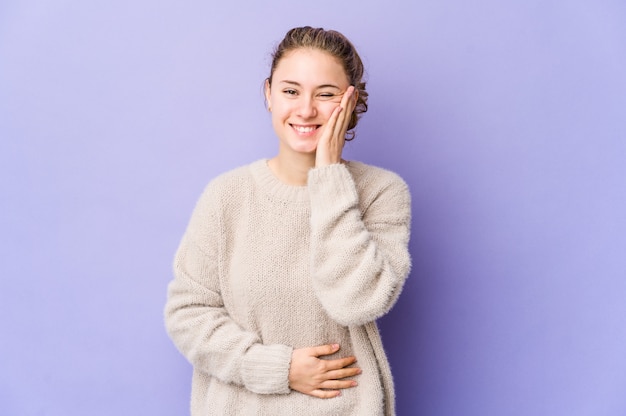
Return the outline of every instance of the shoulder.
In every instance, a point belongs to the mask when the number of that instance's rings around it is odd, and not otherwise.
[[[381,224],[393,224],[408,228],[411,220],[411,196],[406,182],[396,173],[386,169],[350,160],[346,165],[348,171],[352,177],[358,197],[358,204],[364,223],[369,227],[376,227]]]
[[[376,193],[385,190],[409,194],[408,184],[395,172],[379,167],[356,161],[348,161],[347,166],[348,170],[352,176],[359,191]]]
[[[214,209],[221,210],[233,203],[240,200],[242,196],[249,192],[254,187],[254,171],[256,166],[264,161],[260,160],[246,165],[237,167],[220,174],[208,183],[201,194],[197,203],[197,207],[201,207],[209,210]]]
[[[253,176],[257,166],[261,163],[263,163],[263,160],[259,160],[249,164],[237,167],[223,173],[212,179],[205,188],[202,197],[208,197],[213,198],[232,195],[240,193],[253,184]]]
[[[392,216],[400,215],[404,218],[410,218],[411,204],[411,197],[408,186],[404,180],[396,173],[386,169],[366,164],[361,162],[351,161],[347,165],[349,171],[353,178],[359,198],[360,209],[364,214],[369,215],[376,213],[384,215],[391,213]]]
[[[220,189],[240,185],[244,183],[252,181],[253,172],[259,164],[264,162],[262,159],[249,164],[237,167],[230,170],[219,175],[210,181],[207,188],[212,189]]]

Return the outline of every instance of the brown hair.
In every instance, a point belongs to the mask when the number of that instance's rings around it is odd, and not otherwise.
[[[354,129],[362,113],[366,112],[368,108],[367,100],[368,94],[365,88],[366,84],[364,80],[364,67],[361,59],[352,43],[342,33],[332,30],[327,30],[308,26],[290,29],[276,48],[272,56],[270,75],[267,80],[271,86],[273,74],[281,59],[288,53],[296,49],[305,48],[319,49],[337,58],[343,66],[350,84],[354,86],[358,92],[357,104],[350,118],[346,140],[352,140],[355,135]]]

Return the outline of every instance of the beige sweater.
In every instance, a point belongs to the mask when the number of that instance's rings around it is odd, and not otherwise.
[[[191,412],[194,416],[223,415],[394,415],[393,382],[375,321],[389,310],[397,300],[410,268],[408,246],[410,223],[410,197],[406,184],[394,173],[357,162],[350,162],[310,170],[307,187],[290,186],[279,181],[270,170],[265,159],[222,175],[210,183],[198,202],[175,258],[175,279],[170,283],[165,311],[166,327],[176,346],[193,365]],[[331,358],[355,355],[363,372],[356,379],[360,385],[344,390],[338,398],[321,400],[289,389],[288,376],[292,349],[338,342],[342,348]]]

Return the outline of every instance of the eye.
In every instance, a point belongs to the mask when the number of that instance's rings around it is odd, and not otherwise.
[[[331,99],[335,97],[335,94],[328,92],[322,92],[324,93],[320,93],[318,96],[323,99]]]
[[[297,95],[297,91],[294,89],[287,89],[283,90],[283,93],[289,96],[293,96]]]

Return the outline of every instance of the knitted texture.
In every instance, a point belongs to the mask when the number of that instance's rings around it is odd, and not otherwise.
[[[393,383],[375,320],[388,312],[397,299],[410,268],[408,246],[410,223],[410,196],[406,184],[394,173],[357,162],[350,162],[309,170],[307,186],[290,186],[279,181],[270,170],[265,159],[221,175],[208,185],[197,204],[175,257],[173,281],[169,285],[165,316],[167,331],[177,347],[193,366],[191,415],[394,415]],[[328,359],[355,355],[362,374],[356,377],[359,386],[344,390],[338,398],[321,400],[289,389],[288,378],[292,349],[338,342],[342,348]]]

